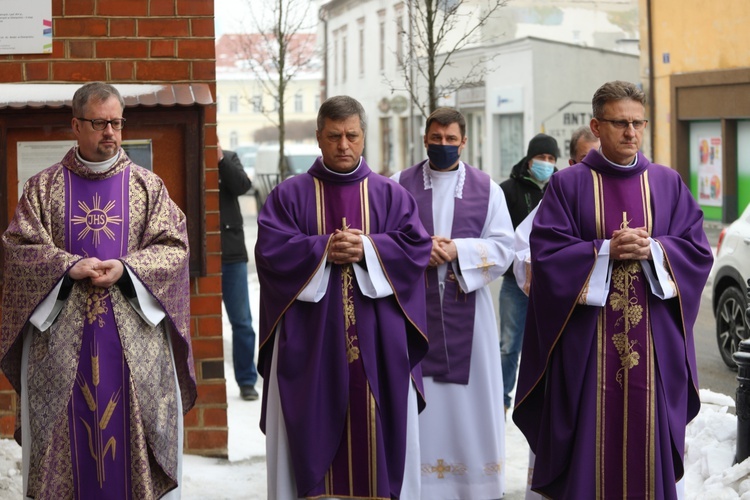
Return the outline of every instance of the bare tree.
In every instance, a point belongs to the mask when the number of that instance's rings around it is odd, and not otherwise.
[[[273,106],[269,109],[264,106],[264,99],[253,96],[247,99],[253,107],[265,115],[278,130],[279,152],[279,178],[284,179],[288,173],[284,151],[286,132],[285,112],[287,101],[287,89],[291,80],[302,71],[315,69],[319,62],[319,58],[315,57],[315,36],[314,31],[316,18],[311,15],[311,0],[247,0],[251,19],[248,35],[241,38],[238,49],[241,57],[248,68],[254,75],[264,95],[272,98]]]
[[[414,106],[426,117],[437,108],[440,96],[451,94],[461,88],[477,85],[483,81],[488,69],[488,61],[496,57],[489,53],[474,61],[467,70],[438,81],[444,71],[453,65],[453,59],[457,52],[474,44],[491,40],[481,31],[505,4],[508,0],[406,0],[408,25],[402,28],[403,39],[408,41],[409,47],[405,50],[396,51],[403,54],[399,61],[405,87]],[[395,82],[389,82],[393,92],[396,88]]]

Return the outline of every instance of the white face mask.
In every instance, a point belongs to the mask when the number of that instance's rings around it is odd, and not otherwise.
[[[555,165],[552,163],[536,159],[533,159],[530,171],[533,177],[537,180],[541,182],[546,182],[550,178],[554,171]]]

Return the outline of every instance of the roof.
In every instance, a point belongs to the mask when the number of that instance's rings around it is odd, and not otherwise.
[[[216,60],[217,72],[248,69],[250,63],[256,62],[264,67],[266,72],[272,73],[276,71],[275,63],[278,59],[278,45],[274,36],[257,33],[235,33],[222,35],[216,42]],[[321,64],[316,43],[317,37],[316,33],[297,32],[288,36],[286,53],[287,57],[286,65],[301,68],[312,69]]]
[[[125,107],[150,106],[172,106],[176,105],[187,106],[195,104],[208,105],[214,102],[208,84],[204,83],[192,83],[188,84],[119,84],[115,85],[125,101]],[[85,84],[71,84],[67,83],[53,84],[13,83],[15,84],[0,84],[0,110],[8,108],[16,109],[29,108],[52,108],[71,107],[72,98],[76,90]]]

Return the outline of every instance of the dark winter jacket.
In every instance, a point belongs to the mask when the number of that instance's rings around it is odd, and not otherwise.
[[[223,150],[223,158],[219,163],[219,181],[220,215],[222,254],[222,264],[230,264],[240,262],[247,262],[248,258],[243,227],[243,218],[240,207],[238,197],[246,192],[252,187],[252,183],[243,169],[242,165],[236,153],[232,151]]]
[[[499,184],[502,189],[504,194],[514,229],[520,224],[542,199],[544,188],[540,186],[530,178],[530,173],[528,167],[528,159],[525,157],[512,168],[510,178]],[[513,276],[512,266],[503,276]]]

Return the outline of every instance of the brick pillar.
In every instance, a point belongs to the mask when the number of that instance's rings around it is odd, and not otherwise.
[[[213,2],[205,0],[53,0],[53,49],[52,54],[0,55],[0,83],[75,83],[98,80],[113,83],[207,83],[215,100],[216,95]],[[223,367],[223,352],[221,308],[221,254],[219,228],[218,177],[216,153],[216,105],[205,106],[204,136],[205,193],[205,217],[207,260],[207,274],[191,281],[192,334],[198,385],[198,399],[195,407],[185,418],[185,452],[215,456],[227,456],[226,394]],[[6,379],[0,375],[0,436],[11,437],[14,428],[17,402],[14,393]]]

